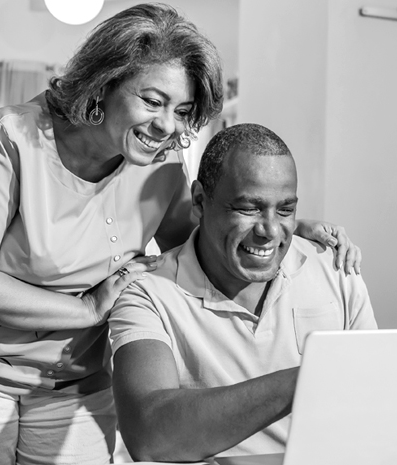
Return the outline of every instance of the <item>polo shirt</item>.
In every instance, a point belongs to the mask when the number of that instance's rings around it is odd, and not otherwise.
[[[332,251],[310,241],[294,236],[291,245],[269,290],[259,317],[229,299],[213,286],[200,267],[194,248],[197,229],[185,244],[165,254],[162,265],[144,280],[131,284],[122,294],[111,312],[110,323],[113,352],[123,345],[136,340],[151,339],[162,341],[170,347],[174,356],[179,376],[181,388],[207,388],[230,385],[279,370],[299,366],[306,335],[313,330],[336,330],[373,329],[377,327],[365,284],[360,276],[355,275],[345,276],[344,272],[334,270]],[[237,455],[275,453],[284,452],[290,420],[288,416],[219,455]]]
[[[114,273],[133,257],[144,254],[146,246],[153,236],[161,243],[177,245],[183,242],[193,228],[189,183],[186,177],[182,154],[171,151],[166,161],[143,167],[130,164],[125,161],[111,174],[97,183],[85,181],[66,169],[57,152],[51,116],[43,93],[26,104],[2,108],[0,114],[0,271],[25,282],[57,292],[75,295],[92,287]],[[43,394],[49,391],[86,393],[103,389],[111,385],[111,377],[109,372],[111,351],[108,339],[108,325],[78,330],[50,331],[21,331],[0,326],[0,390],[16,394],[30,393]]]

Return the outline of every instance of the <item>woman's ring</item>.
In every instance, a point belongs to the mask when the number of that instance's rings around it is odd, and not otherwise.
[[[129,269],[126,267],[122,267],[116,272],[118,273],[120,277],[124,276],[130,273]]]

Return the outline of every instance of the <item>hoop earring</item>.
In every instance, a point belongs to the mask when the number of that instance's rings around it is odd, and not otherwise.
[[[93,125],[99,125],[104,121],[105,115],[104,111],[98,106],[99,96],[96,97],[96,102],[95,107],[89,114],[89,122]]]

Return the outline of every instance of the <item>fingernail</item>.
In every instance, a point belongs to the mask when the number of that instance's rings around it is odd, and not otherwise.
[[[140,275],[142,276],[140,276],[135,279],[140,280],[145,279],[147,277],[147,273],[144,272]]]
[[[327,244],[331,247],[333,247],[337,245],[337,240],[335,239],[329,239],[327,242]]]
[[[147,265],[151,268],[157,268],[157,263],[150,263]]]

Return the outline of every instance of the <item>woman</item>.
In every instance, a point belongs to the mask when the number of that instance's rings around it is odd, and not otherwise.
[[[0,464],[14,464],[102,464],[109,463],[114,445],[115,417],[111,392],[110,357],[106,320],[108,313],[121,291],[134,279],[144,279],[145,272],[157,268],[156,257],[144,257],[146,245],[153,236],[163,251],[184,242],[194,226],[190,213],[190,196],[181,154],[173,150],[182,147],[190,136],[218,114],[222,106],[222,77],[219,57],[214,45],[169,6],[158,4],[146,4],[129,8],[99,25],[70,61],[63,76],[51,79],[49,90],[26,104],[3,108],[0,114],[0,238]],[[351,246],[342,229],[326,224],[299,222],[298,230],[309,238],[339,242],[338,264],[348,249],[346,267],[360,266],[359,250]]]

